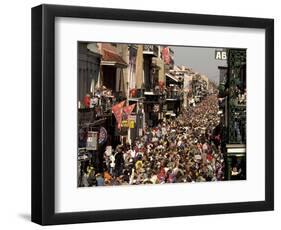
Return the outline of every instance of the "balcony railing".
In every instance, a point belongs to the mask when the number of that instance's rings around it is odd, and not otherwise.
[[[178,91],[169,90],[171,91],[167,91],[166,99],[169,100],[169,99],[172,100],[180,100],[182,98],[182,94]]]

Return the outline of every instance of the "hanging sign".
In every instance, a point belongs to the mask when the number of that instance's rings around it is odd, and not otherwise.
[[[98,132],[94,131],[88,131],[87,140],[87,149],[93,150],[97,150],[98,148]]]
[[[135,126],[135,121],[133,120],[129,120],[129,128],[132,128],[132,130]]]
[[[128,127],[128,121],[126,120],[122,120],[121,125],[122,128],[126,127],[124,128]]]

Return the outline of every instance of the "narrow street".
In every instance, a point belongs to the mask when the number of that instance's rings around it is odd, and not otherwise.
[[[205,97],[200,103],[184,112],[174,119],[169,119],[155,127],[145,129],[145,133],[143,137],[137,140],[132,146],[126,145],[120,145],[110,154],[105,153],[104,172],[96,176],[97,180],[104,177],[104,185],[133,184],[154,184],[187,182],[216,181],[223,180],[224,172],[224,165],[223,156],[220,150],[220,138],[218,130],[219,121],[217,95],[213,94]]]

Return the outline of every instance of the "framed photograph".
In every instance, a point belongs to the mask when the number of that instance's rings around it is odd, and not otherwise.
[[[32,222],[44,225],[170,217],[274,210],[274,19],[238,17],[100,8],[51,5],[40,5],[32,9]]]

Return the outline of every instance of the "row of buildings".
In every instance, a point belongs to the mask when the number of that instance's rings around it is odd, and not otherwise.
[[[100,144],[107,142],[114,148],[118,144],[123,143],[131,143],[143,134],[145,127],[151,127],[155,126],[164,119],[177,116],[183,108],[190,106],[190,102],[193,103],[203,97],[208,91],[209,82],[207,77],[195,72],[191,69],[184,66],[178,66],[174,65],[174,53],[170,46],[125,44],[107,43],[90,43],[78,42],[78,116],[80,139],[80,147],[86,146],[83,140],[83,134],[86,130],[95,132]],[[122,117],[120,127],[112,112],[112,106],[122,102],[122,106],[127,106],[134,105],[126,118],[122,113]],[[102,127],[103,132],[99,131]]]

